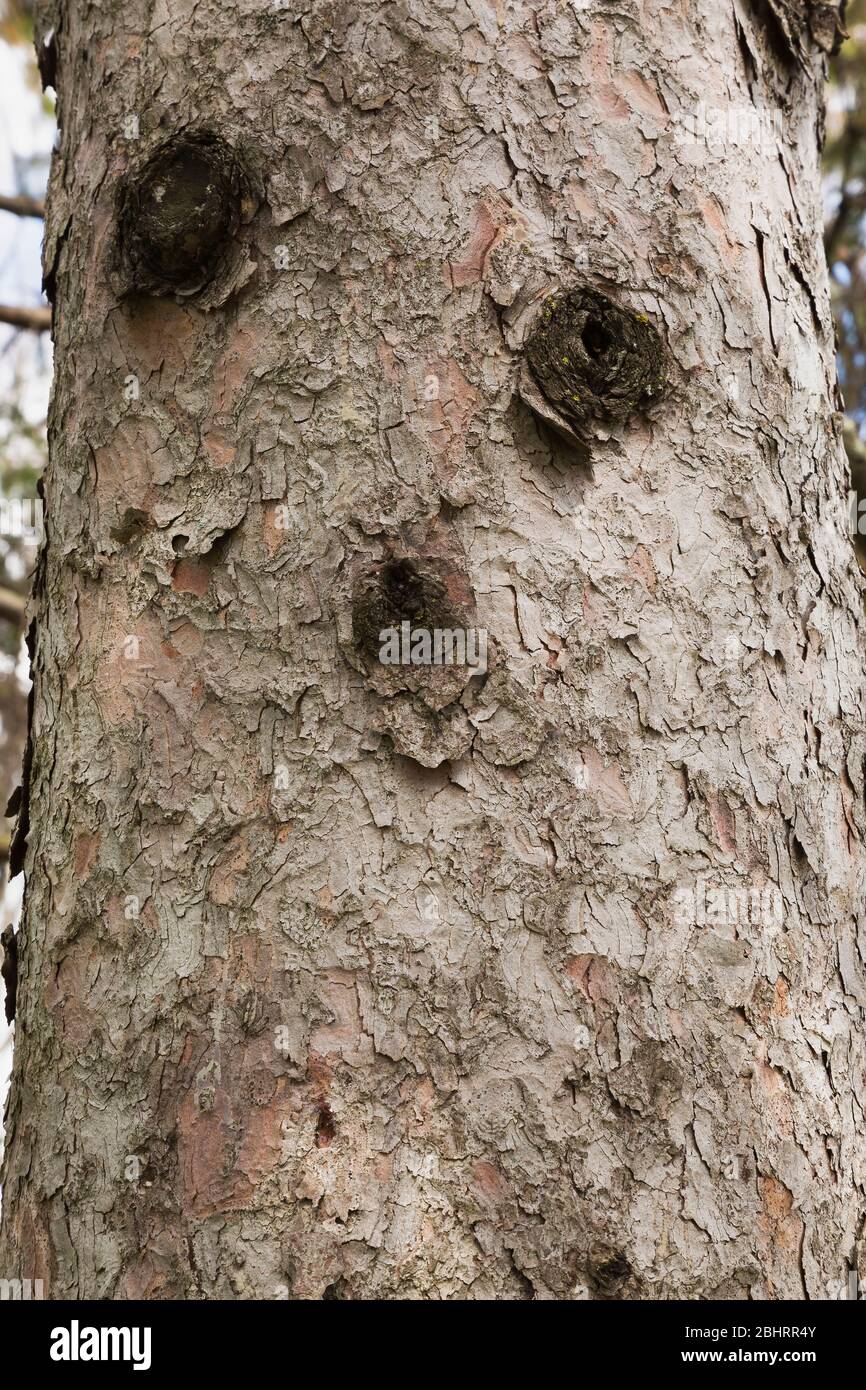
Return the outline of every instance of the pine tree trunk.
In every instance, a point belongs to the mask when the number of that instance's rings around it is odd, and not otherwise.
[[[820,221],[820,113],[832,6],[712,0],[443,0],[92,4],[45,5],[38,40],[61,113],[45,237],[57,353],[46,492],[47,542],[36,593],[31,748],[18,841],[28,872],[4,1184],[0,1273],[42,1279],[53,1298],[837,1298],[860,1255],[864,1213],[864,672],[860,585],[845,524],[846,477]],[[383,665],[376,648],[381,630],[421,620],[487,634],[487,668]]]

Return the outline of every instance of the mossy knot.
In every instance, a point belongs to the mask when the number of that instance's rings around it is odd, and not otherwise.
[[[532,377],[547,400],[574,426],[583,427],[591,419],[612,422],[624,419],[663,395],[668,380],[666,352],[659,334],[646,317],[623,308],[592,287],[579,287],[551,295],[541,307],[539,320],[525,344],[525,355]]]

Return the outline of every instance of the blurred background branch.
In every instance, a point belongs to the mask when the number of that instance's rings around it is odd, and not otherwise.
[[[44,218],[44,203],[42,199],[30,197],[26,195],[6,196],[0,194],[0,210],[24,217]]]
[[[40,306],[27,308],[0,305],[0,322],[22,329],[39,332],[51,330],[51,312],[50,308]]]

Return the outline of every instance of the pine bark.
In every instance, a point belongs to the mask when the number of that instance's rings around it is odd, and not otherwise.
[[[40,11],[39,56],[58,89],[60,132],[47,203],[45,259],[56,347],[43,556],[35,601],[31,746],[21,823],[28,891],[19,939],[15,1065],[7,1117],[0,1274],[43,1279],[52,1298],[837,1298],[864,1257],[864,670],[861,584],[845,523],[847,483],[820,217],[822,98],[831,6],[707,0],[404,0],[64,3]],[[624,393],[554,404],[525,350],[551,301],[586,286],[618,308],[583,343],[610,365],[617,324],[647,324],[659,357]],[[358,637],[382,597],[383,573],[490,634],[485,674],[383,673]]]

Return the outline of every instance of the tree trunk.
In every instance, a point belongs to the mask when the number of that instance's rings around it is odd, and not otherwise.
[[[49,190],[45,255],[57,350],[46,494],[46,544],[37,588],[31,750],[17,845],[29,827],[0,1273],[42,1279],[53,1298],[837,1298],[864,1251],[864,673],[860,583],[845,525],[846,477],[820,221],[819,142],[830,5],[739,0],[439,0],[88,4],[70,0],[41,15],[42,71],[56,70],[61,132]],[[380,632],[427,618],[426,626],[487,634],[487,666],[384,665]]]

